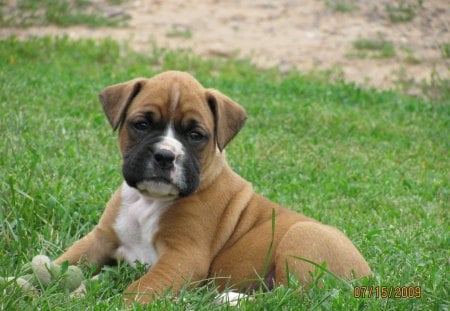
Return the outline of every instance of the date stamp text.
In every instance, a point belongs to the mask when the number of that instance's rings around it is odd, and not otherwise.
[[[422,298],[422,290],[420,286],[355,286],[353,292],[354,298],[379,298],[383,299],[398,298]]]

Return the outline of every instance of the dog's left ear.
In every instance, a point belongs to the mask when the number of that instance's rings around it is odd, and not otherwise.
[[[222,151],[225,147],[244,125],[247,118],[247,115],[244,108],[217,90],[211,89],[207,89],[207,100],[214,117],[215,126],[214,131],[215,139],[220,151]]]
[[[104,111],[111,126],[115,130],[120,127],[125,117],[128,108],[133,100],[140,91],[144,82],[143,78],[137,78],[126,82],[110,86],[104,89],[99,95],[99,99],[102,104]]]

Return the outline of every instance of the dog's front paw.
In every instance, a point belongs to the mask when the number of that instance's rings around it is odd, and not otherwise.
[[[123,299],[125,304],[129,306],[136,302],[140,304],[147,304],[153,301],[155,297],[155,294],[151,288],[151,287],[145,285],[141,280],[137,280],[130,285],[125,291]]]

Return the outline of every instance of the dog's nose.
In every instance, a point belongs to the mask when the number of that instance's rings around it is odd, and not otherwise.
[[[158,149],[154,154],[154,158],[158,166],[163,169],[171,169],[174,165],[175,155],[172,151],[165,149]]]

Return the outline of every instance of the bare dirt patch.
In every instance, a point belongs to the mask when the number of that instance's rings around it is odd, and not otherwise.
[[[15,35],[21,38],[46,35],[67,35],[72,38],[102,38],[107,37],[127,41],[134,50],[149,51],[154,45],[176,49],[188,49],[208,57],[247,57],[260,67],[277,67],[283,72],[295,67],[304,72],[332,69],[346,80],[383,89],[395,87],[401,81],[429,81],[432,75],[449,80],[450,59],[442,53],[442,46],[450,44],[450,6],[448,1],[381,1],[375,2],[367,0],[337,0],[333,1],[305,0],[301,1],[289,0],[274,1],[260,0],[201,1],[163,0],[145,1],[128,1],[114,7],[97,0],[97,8],[106,15],[129,14],[128,26],[117,28],[92,28],[81,26],[63,28],[54,26],[22,28],[1,28],[0,38]],[[392,45],[395,54],[381,55],[355,49],[354,43],[359,40],[387,42]],[[388,6],[394,5],[398,8],[400,4],[411,5],[413,13],[411,20],[395,23],[389,15]],[[336,4],[351,3],[351,8],[341,10]],[[411,82],[411,88],[406,90],[413,95],[418,91]]]

